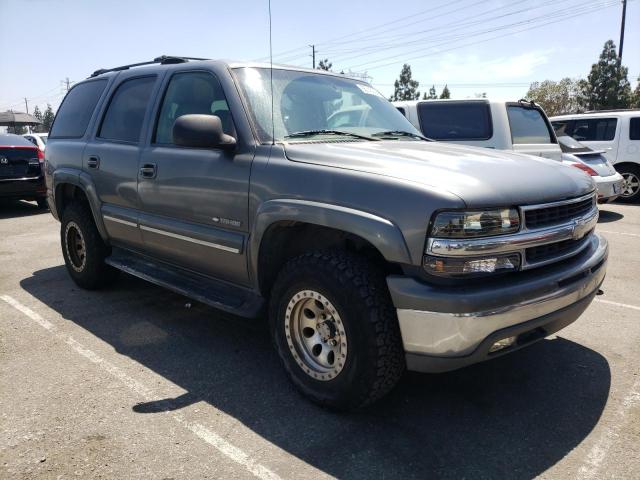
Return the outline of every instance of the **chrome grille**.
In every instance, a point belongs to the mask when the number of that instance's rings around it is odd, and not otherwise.
[[[558,260],[578,251],[588,241],[590,232],[582,238],[577,240],[571,239],[549,244],[529,248],[525,250],[526,260],[528,263],[533,264],[540,262],[544,262],[548,260]]]
[[[525,212],[525,224],[527,229],[537,229],[555,225],[562,224],[583,216],[594,208],[594,196],[589,198],[575,202],[559,204],[551,206],[527,210]]]

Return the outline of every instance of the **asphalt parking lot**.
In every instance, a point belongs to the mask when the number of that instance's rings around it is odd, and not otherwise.
[[[58,222],[29,202],[0,203],[0,478],[156,478],[160,479],[231,478],[287,479],[300,478],[535,478],[640,478],[640,206],[603,205],[598,230],[610,240],[611,254],[603,292],[576,323],[549,339],[513,355],[443,375],[407,374],[393,393],[378,404],[355,414],[331,414],[305,401],[290,386],[271,347],[265,323],[238,319],[125,275],[109,290],[88,292],[77,289],[65,271],[59,245]]]

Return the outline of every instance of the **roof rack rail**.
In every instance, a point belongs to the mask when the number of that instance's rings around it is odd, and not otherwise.
[[[616,109],[594,110],[589,110],[584,112],[586,114],[609,113],[624,112],[629,112],[636,111],[640,110],[640,109],[636,108],[623,108],[621,109]]]
[[[161,65],[184,63],[191,60],[197,61],[206,60],[210,60],[205,58],[175,56],[174,56],[164,55],[157,57],[151,61],[143,62],[105,69],[98,69],[91,74],[89,78],[95,77],[108,72],[121,71],[134,67],[155,64],[163,64]]]

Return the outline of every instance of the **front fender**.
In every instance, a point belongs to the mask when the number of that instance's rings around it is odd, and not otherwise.
[[[292,221],[328,227],[356,235],[370,242],[383,256],[387,261],[397,263],[411,263],[410,255],[403,235],[399,228],[389,220],[370,213],[338,205],[295,199],[278,199],[264,202],[257,211],[253,229],[249,242],[249,250],[250,268],[253,278],[257,278],[259,250],[263,235],[272,224],[282,221]]]
[[[101,203],[98,197],[94,182],[89,175],[79,170],[68,168],[62,168],[54,171],[52,177],[52,189],[55,208],[56,212],[52,212],[57,219],[61,219],[61,213],[62,199],[60,195],[62,184],[71,184],[81,189],[84,193],[89,203],[93,218],[98,231],[104,241],[108,243],[109,239],[101,214]]]

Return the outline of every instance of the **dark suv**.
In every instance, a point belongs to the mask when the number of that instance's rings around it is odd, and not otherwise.
[[[44,158],[43,152],[29,141],[21,136],[12,134],[0,134],[0,198],[7,198],[29,200],[35,200],[40,208],[46,208],[47,204],[46,197],[46,187],[44,181],[44,170],[43,166]]]
[[[606,272],[607,244],[594,230],[598,217],[594,182],[580,170],[526,155],[434,142],[425,138],[378,92],[366,83],[328,72],[258,64],[162,57],[146,66],[134,65],[99,71],[70,90],[56,115],[46,150],[49,200],[52,213],[61,220],[62,248],[68,272],[78,285],[92,290],[113,280],[120,269],[223,310],[254,318],[268,311],[274,342],[288,375],[300,390],[319,404],[353,409],[372,402],[393,388],[405,368],[428,372],[451,370],[517,350],[559,330],[579,317],[597,292]]]

